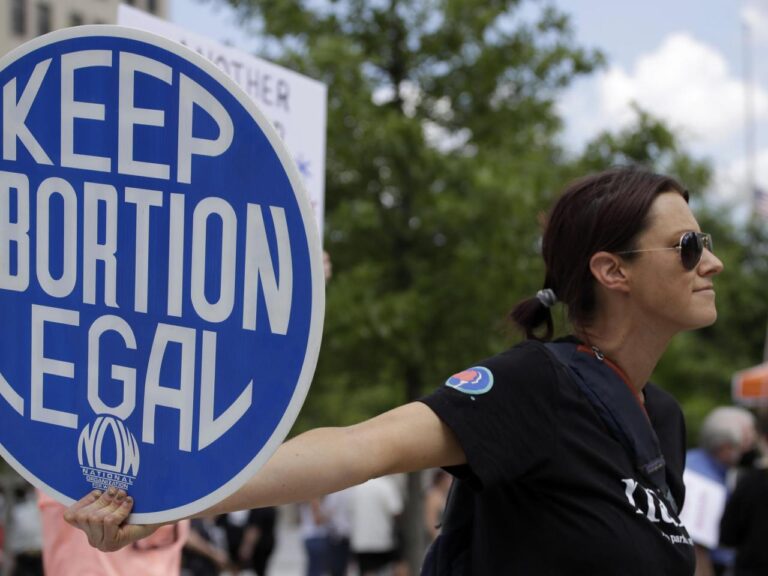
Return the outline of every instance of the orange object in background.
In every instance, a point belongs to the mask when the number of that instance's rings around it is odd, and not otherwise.
[[[768,406],[768,362],[739,372],[733,375],[732,384],[732,397],[735,403],[750,406]]]

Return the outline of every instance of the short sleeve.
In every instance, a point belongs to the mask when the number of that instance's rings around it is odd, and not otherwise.
[[[557,436],[558,377],[551,357],[539,342],[528,341],[460,372],[449,378],[444,386],[422,399],[455,434],[466,455],[470,482],[479,488],[519,479],[533,472],[549,460],[555,448]]]

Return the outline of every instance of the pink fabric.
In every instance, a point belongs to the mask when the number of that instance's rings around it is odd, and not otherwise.
[[[132,546],[110,553],[103,553],[90,546],[83,532],[67,524],[63,518],[65,507],[41,492],[37,492],[43,530],[43,562],[46,576],[172,576],[180,573],[181,551],[189,533],[189,521],[182,521],[173,526],[163,526],[150,536]]]

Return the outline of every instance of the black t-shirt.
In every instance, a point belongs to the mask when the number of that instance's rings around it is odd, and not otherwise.
[[[738,483],[727,503],[721,522],[720,539],[723,545],[736,548],[735,576],[763,576],[768,574],[768,547],[765,540],[768,533],[768,470],[754,470],[745,473]]]
[[[455,433],[467,457],[467,465],[449,470],[476,489],[472,552],[472,576],[689,576],[695,572],[692,542],[676,515],[650,486],[644,486],[623,446],[613,438],[601,418],[561,365],[540,342],[528,341],[479,364],[480,368],[465,371],[423,400]],[[685,430],[680,408],[671,396],[649,383],[645,389],[645,406],[667,464],[667,481],[678,506],[682,509]]]

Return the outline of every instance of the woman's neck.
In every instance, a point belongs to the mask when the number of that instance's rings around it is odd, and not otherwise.
[[[576,330],[576,336],[590,346],[594,346],[603,354],[622,369],[637,392],[641,392],[650,377],[669,342],[670,337],[662,337],[647,330],[635,330],[614,326],[600,326],[596,323]]]

